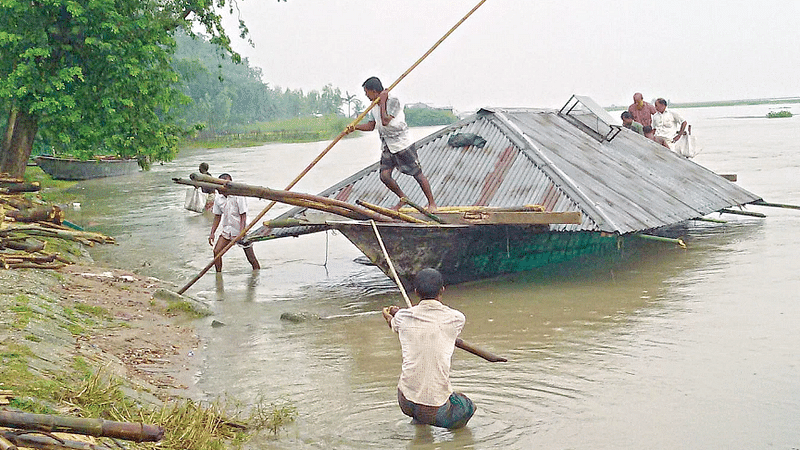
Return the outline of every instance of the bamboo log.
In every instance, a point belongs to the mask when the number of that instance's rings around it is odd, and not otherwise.
[[[682,239],[678,238],[677,239],[645,234],[636,234],[637,237],[647,240],[670,243],[680,246],[682,248],[686,249],[687,247],[685,243]]]
[[[791,209],[800,209],[800,206],[796,205],[785,204],[766,202],[762,200],[752,202],[753,205],[772,207],[784,208]]]
[[[359,205],[391,218],[401,220],[406,222],[426,224],[430,223],[412,216],[375,205],[361,200],[358,200],[355,202]]]
[[[40,414],[24,413],[0,410],[0,426],[21,429],[28,429],[49,432],[63,432],[74,433],[98,437],[106,437],[122,439],[137,442],[154,442],[162,439],[165,431],[163,427],[138,423],[108,421],[101,419],[88,419]]]
[[[720,213],[725,213],[739,215],[755,217],[763,218],[767,217],[765,214],[761,213],[740,210],[736,210],[725,208],[719,210]]]
[[[300,193],[283,190],[278,190],[217,179],[204,175],[197,174],[197,180],[185,180],[178,178],[173,178],[174,183],[200,187],[214,188],[223,195],[233,195],[260,198],[292,205],[312,208],[328,212],[332,212],[331,208],[338,208],[338,210],[348,210],[358,215],[333,213],[358,220],[370,219],[386,223],[386,218],[368,209],[335,199],[310,194]],[[220,184],[207,180],[218,180],[226,183]],[[323,205],[323,208],[318,208],[317,205]]]
[[[434,214],[428,211],[412,201],[406,197],[401,197],[401,202],[405,203],[412,207],[424,215],[428,217],[438,223],[443,223],[443,220]]]

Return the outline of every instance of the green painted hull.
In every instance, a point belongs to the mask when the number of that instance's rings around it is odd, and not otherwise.
[[[547,226],[527,225],[445,225],[437,226],[410,224],[378,224],[379,232],[395,269],[405,284],[421,269],[431,267],[438,269],[443,275],[447,284],[453,284],[511,273],[531,270],[568,261],[583,256],[618,252],[621,245],[619,236],[596,232],[552,232]],[[389,276],[390,271],[370,222],[332,222],[330,226],[339,230],[374,263]]]

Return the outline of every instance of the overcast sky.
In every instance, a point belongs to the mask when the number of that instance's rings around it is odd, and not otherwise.
[[[602,105],[628,105],[635,91],[641,91],[647,100],[661,96],[677,102],[772,97],[800,96],[800,0],[650,0],[628,1],[576,0],[488,0],[393,91],[404,103],[422,102],[466,111],[485,106],[561,107],[573,93],[590,96]],[[360,83],[376,74],[388,87],[474,6],[477,0],[239,0],[240,14],[248,25],[255,48],[236,40],[233,46],[255,66],[262,68],[265,82],[273,86],[311,91],[329,84],[365,99]],[[238,34],[233,24],[227,28],[232,36]]]

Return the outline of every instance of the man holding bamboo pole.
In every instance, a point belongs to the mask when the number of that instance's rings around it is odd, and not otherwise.
[[[450,429],[462,428],[470,420],[476,409],[472,401],[462,393],[453,392],[449,378],[452,357],[457,339],[466,321],[463,313],[442,304],[441,300],[444,289],[442,276],[436,269],[428,268],[420,271],[415,278],[415,287],[420,300],[417,305],[402,309],[395,306],[383,308],[383,315],[392,330],[398,333],[402,349],[402,367],[398,387],[398,403],[403,413],[413,418],[416,422]]]
[[[229,195],[217,195],[212,210],[215,216],[208,239],[209,245],[214,245],[214,241],[218,227],[222,225],[221,232],[214,247],[214,265],[217,273],[222,271],[222,261],[221,254],[231,241],[237,238],[241,231],[247,226],[247,202],[245,197]],[[238,243],[243,249],[248,261],[251,265],[253,270],[260,270],[260,265],[252,247],[252,241],[246,245]],[[223,180],[232,181],[232,177],[225,172],[218,177]]]
[[[379,98],[379,101],[371,111],[371,119],[365,123],[350,125],[345,130],[348,134],[356,130],[363,131],[372,131],[377,128],[382,142],[382,152],[380,162],[380,180],[400,199],[407,197],[392,176],[393,169],[397,168],[400,172],[415,178],[427,199],[429,211],[435,212],[436,206],[428,179],[424,175],[418,160],[416,149],[408,136],[408,127],[405,121],[403,106],[397,98],[389,96],[389,91],[384,89],[380,79],[376,77],[369,77],[362,86],[368,99],[372,102]],[[398,210],[403,205],[401,200],[393,209]]]

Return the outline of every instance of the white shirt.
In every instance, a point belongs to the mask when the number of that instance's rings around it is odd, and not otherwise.
[[[375,123],[380,136],[383,142],[388,148],[391,153],[397,153],[411,145],[408,135],[408,127],[405,121],[403,106],[396,97],[389,97],[386,102],[386,113],[393,117],[388,125],[384,126],[381,117],[380,107],[378,103],[370,112]]]
[[[214,199],[214,204],[212,210],[213,214],[221,216],[220,224],[222,228],[222,235],[228,239],[238,236],[242,228],[241,214],[247,213],[247,203],[245,197],[216,195]]]
[[[449,376],[455,340],[462,330],[466,320],[462,313],[446,306],[436,300],[421,300],[418,305],[405,309],[400,309],[391,320],[391,329],[398,333],[402,349],[402,368],[398,387],[407,400],[418,404],[437,407],[446,403],[452,391]]]
[[[652,123],[657,136],[665,137],[670,142],[680,130],[681,125],[685,120],[679,115],[669,110],[665,110],[664,113],[657,113],[652,116]]]

